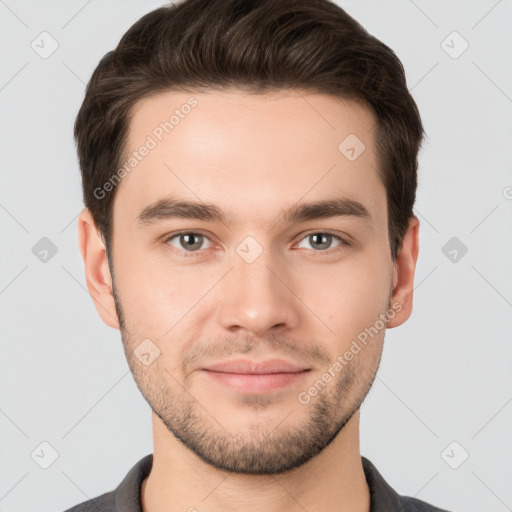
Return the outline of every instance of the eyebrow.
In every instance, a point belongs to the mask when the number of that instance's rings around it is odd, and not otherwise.
[[[175,218],[188,219],[193,219],[210,222],[220,222],[224,224],[234,224],[235,217],[222,211],[218,206],[212,203],[191,201],[171,197],[167,197],[156,201],[143,209],[136,218],[137,224],[141,227],[161,221]],[[367,208],[359,202],[348,198],[338,198],[307,203],[299,203],[280,213],[276,222],[283,221],[290,224],[295,223],[341,216],[351,216],[372,222],[372,218]]]

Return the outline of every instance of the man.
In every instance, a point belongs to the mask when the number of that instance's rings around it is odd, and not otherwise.
[[[356,512],[441,510],[417,499],[400,496],[359,451],[359,409],[374,380],[382,352],[385,330],[403,324],[411,314],[419,224],[412,211],[417,183],[417,156],[424,133],[417,106],[408,92],[402,65],[394,53],[329,0],[259,0],[187,0],[147,13],[124,34],[117,48],[102,59],[91,78],[75,126],[86,208],[79,215],[79,239],[88,288],[103,322],[121,331],[125,353],[136,383],[152,409],[154,452],[136,463],[118,488],[74,507],[70,511],[329,511]]]

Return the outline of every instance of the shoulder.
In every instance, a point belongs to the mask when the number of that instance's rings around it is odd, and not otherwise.
[[[400,495],[383,477],[372,462],[365,457],[361,457],[363,468],[370,493],[371,508],[369,512],[450,512],[442,509],[416,498]]]
[[[148,454],[138,461],[128,472],[117,488],[96,497],[80,503],[64,511],[65,512],[141,512],[140,499],[141,484],[149,474],[152,468],[153,454]]]
[[[416,498],[404,496],[400,496],[401,503],[403,507],[403,512],[450,512],[446,510],[439,508],[433,505],[426,502],[420,500]]]

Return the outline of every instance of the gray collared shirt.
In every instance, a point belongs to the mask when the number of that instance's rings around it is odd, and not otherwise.
[[[141,499],[141,486],[144,479],[149,475],[153,460],[153,454],[148,454],[136,463],[130,470],[116,489],[89,500],[83,502],[65,511],[66,512],[142,512]],[[364,472],[370,492],[370,512],[449,512],[443,509],[438,508],[418,499],[399,495],[384,479],[373,464],[366,457],[361,457]]]

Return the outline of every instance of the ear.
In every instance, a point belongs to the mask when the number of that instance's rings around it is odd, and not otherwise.
[[[398,252],[393,273],[393,290],[391,298],[391,305],[396,312],[395,316],[389,320],[387,327],[389,328],[396,327],[404,323],[410,316],[412,312],[414,276],[419,249],[419,221],[416,216],[412,216],[409,220],[408,227],[404,236],[400,250]]]
[[[113,295],[112,290],[112,281],[105,246],[98,230],[97,229],[90,210],[84,208],[78,218],[78,238],[80,251],[84,261],[87,286],[95,306],[103,321],[111,327],[118,329],[120,328]]]

